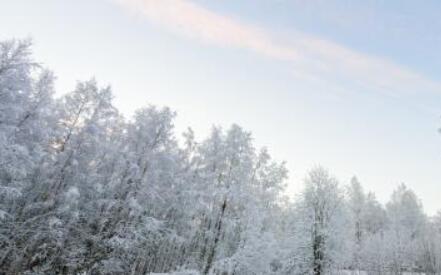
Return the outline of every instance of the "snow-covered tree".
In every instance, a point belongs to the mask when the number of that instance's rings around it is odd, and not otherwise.
[[[393,193],[390,200],[387,204],[388,229],[385,233],[385,240],[389,244],[387,248],[389,264],[394,273],[399,274],[404,271],[416,269],[418,254],[418,243],[419,239],[422,235],[425,221],[425,216],[420,202],[413,191],[409,189],[402,183]]]
[[[361,185],[357,178],[354,176],[351,180],[350,184],[348,187],[348,196],[347,201],[350,218],[352,227],[351,229],[353,232],[353,260],[352,267],[357,270],[361,269],[360,268],[360,252],[362,248],[365,235],[365,226],[363,217],[365,210],[365,205],[366,201],[365,194]]]
[[[318,167],[310,171],[305,181],[305,187],[295,207],[296,215],[293,227],[293,234],[295,248],[290,263],[287,267],[288,274],[297,273],[310,273],[316,275],[322,274],[343,268],[346,264],[348,248],[346,222],[348,218],[344,204],[344,196],[337,180],[333,177],[322,167]]]
[[[175,112],[166,107],[147,106],[136,111],[132,119],[123,118],[112,103],[111,87],[100,87],[95,80],[79,82],[73,91],[54,98],[54,74],[33,61],[30,40],[12,40],[0,42],[0,274],[177,274],[244,275],[321,274],[338,273],[344,269],[361,270],[377,274],[423,271],[427,273],[439,273],[441,269],[441,215],[427,218],[416,195],[404,185],[398,187],[385,207],[370,193],[366,194],[356,178],[352,179],[345,195],[337,180],[321,167],[315,168],[307,175],[303,191],[291,201],[286,197],[287,171],[285,164],[274,161],[266,148],[255,148],[251,133],[234,124],[228,128],[214,127],[207,138],[200,138],[190,129],[177,138],[174,127]]]

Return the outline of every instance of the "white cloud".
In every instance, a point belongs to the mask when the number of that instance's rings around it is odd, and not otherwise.
[[[178,34],[203,42],[223,47],[232,47],[246,49],[270,58],[291,62],[296,76],[303,75],[311,79],[319,79],[324,81],[343,84],[352,83],[363,89],[373,89],[396,96],[403,93],[436,92],[441,91],[441,84],[408,69],[381,58],[357,52],[333,42],[317,38],[294,31],[289,43],[278,41],[266,30],[214,12],[194,3],[184,0],[115,0],[120,3],[145,17],[150,21]]]

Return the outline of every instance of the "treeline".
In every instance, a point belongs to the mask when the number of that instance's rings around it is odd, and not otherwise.
[[[137,111],[132,120],[125,120],[112,104],[111,88],[98,88],[94,80],[79,82],[75,90],[59,98],[54,98],[54,75],[33,60],[29,41],[0,41],[0,274],[143,274],[185,271],[197,274],[247,275],[256,274],[335,274],[348,270],[363,270],[371,274],[399,274],[406,272],[441,273],[441,214],[431,218],[426,215],[417,196],[404,185],[398,186],[385,206],[378,202],[373,193],[366,193],[355,177],[344,187],[322,167],[316,167],[306,176],[304,190],[292,201],[286,198],[287,171],[284,164],[273,161],[265,149],[258,150],[253,145],[250,133],[235,125],[225,130],[214,126],[208,138],[198,141],[190,129],[184,133],[179,143],[173,128],[174,112],[167,108],[148,106]]]

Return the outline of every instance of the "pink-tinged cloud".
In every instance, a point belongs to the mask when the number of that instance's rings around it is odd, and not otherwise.
[[[294,49],[273,43],[266,33],[258,28],[244,24],[235,20],[215,13],[188,1],[174,0],[116,0],[131,9],[145,16],[151,21],[166,27],[175,32],[201,41],[221,46],[242,48],[251,50],[274,58],[291,60],[297,58],[297,53]]]
[[[441,84],[408,69],[397,65],[387,60],[357,52],[333,42],[313,37],[296,31],[292,32],[289,43],[283,43],[273,37],[270,32],[264,29],[215,12],[189,1],[183,0],[115,0],[121,4],[140,14],[153,23],[161,26],[173,32],[202,42],[224,47],[242,48],[270,58],[291,62],[296,76],[304,76],[310,79],[317,79],[331,83],[345,83],[349,82],[363,88],[372,89],[394,95],[398,95],[402,93],[413,93],[422,91],[429,92],[441,92]]]

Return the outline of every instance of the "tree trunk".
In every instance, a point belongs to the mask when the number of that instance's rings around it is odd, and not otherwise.
[[[315,233],[313,244],[313,274],[315,275],[319,275],[323,274],[323,250],[322,252],[323,246],[323,240],[322,236]]]
[[[227,201],[225,198],[224,201],[222,205],[220,214],[219,219],[216,225],[216,232],[213,244],[213,246],[209,252],[208,253],[206,265],[203,272],[204,275],[208,274],[212,266],[216,250],[217,245],[220,239],[222,227],[222,222],[225,211],[227,205]]]

